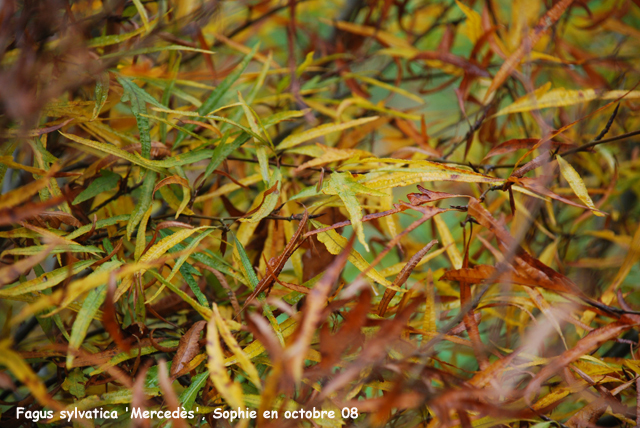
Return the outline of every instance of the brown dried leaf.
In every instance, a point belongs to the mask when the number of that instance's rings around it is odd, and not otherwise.
[[[178,349],[172,361],[172,364],[170,372],[171,377],[174,378],[181,376],[184,372],[185,368],[188,368],[188,364],[198,353],[200,349],[200,335],[208,323],[205,321],[198,321],[192,325],[190,329],[180,338]]]

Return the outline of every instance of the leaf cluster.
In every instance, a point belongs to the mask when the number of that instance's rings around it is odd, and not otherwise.
[[[210,426],[569,427],[636,425],[640,368],[635,358],[638,346],[640,233],[637,87],[639,3],[627,1],[303,1],[71,1],[43,0],[0,4],[0,313],[0,407],[2,427],[30,426],[15,415],[18,407],[55,410],[57,424],[61,410],[116,409],[119,420],[74,421],[86,426]],[[131,420],[131,409],[175,410],[195,411],[195,419]],[[234,421],[214,419],[215,409],[258,409],[258,419]],[[285,410],[334,410],[337,418],[283,419]],[[277,422],[263,417],[266,410],[281,412]]]

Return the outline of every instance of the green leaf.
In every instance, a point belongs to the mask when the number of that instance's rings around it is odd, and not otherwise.
[[[121,176],[108,170],[103,169],[100,173],[101,176],[97,178],[84,190],[76,197],[72,203],[72,205],[76,205],[94,197],[104,192],[111,190],[117,186],[121,178]]]
[[[260,45],[258,42],[252,50],[242,61],[211,93],[198,110],[198,113],[202,115],[206,115],[218,108],[223,97],[244,71],[257,51]],[[183,141],[185,137],[185,133],[179,133],[174,144],[174,148]],[[195,125],[191,124],[185,127],[190,130],[195,129]]]
[[[196,238],[191,241],[186,247],[181,244],[177,244],[167,251],[171,253],[178,252],[183,253],[176,262],[170,274],[165,280],[169,281],[174,277],[175,273],[179,271],[193,292],[199,303],[204,306],[208,307],[209,303],[200,289],[198,284],[193,277],[193,275],[202,275],[192,265],[186,262],[189,257],[193,257],[195,259],[199,259],[194,256],[198,253],[192,253],[192,252],[204,238],[214,230],[210,229],[205,231]],[[164,238],[173,234],[165,229],[160,232],[164,240]]]
[[[209,149],[205,149],[201,150],[190,151],[162,160],[146,160],[136,152],[135,155],[140,161],[145,161],[144,164],[154,166],[154,170],[158,170],[161,168],[171,168],[194,163],[209,158],[213,155],[214,151]]]
[[[77,368],[70,371],[62,384],[62,388],[69,393],[77,398],[82,398],[86,395],[85,388],[85,384],[88,379],[84,374],[81,369]]]
[[[126,229],[127,239],[130,239],[131,235],[138,224],[142,219],[152,202],[153,195],[153,191],[157,177],[156,173],[152,171],[148,171],[144,178],[144,184],[141,186],[140,197],[132,213]]]
[[[66,362],[67,369],[71,369],[73,366],[74,355],[79,349],[86,336],[89,327],[95,315],[104,301],[106,296],[106,285],[102,285],[90,291],[85,299],[73,325],[70,337],[69,346]]]
[[[180,394],[179,399],[182,406],[187,412],[192,409],[196,398],[199,392],[204,386],[208,378],[208,371],[199,374],[192,378],[191,385]]]
[[[130,215],[128,214],[118,216],[110,217],[103,219],[97,221],[95,225],[95,230],[101,229],[115,224],[119,222],[129,221]],[[94,226],[93,224],[89,224],[84,226],[80,227],[65,237],[68,239],[73,240],[78,237],[90,231]]]
[[[209,320],[212,315],[212,311],[208,307],[201,304],[192,298],[186,293],[172,283],[166,280],[159,274],[153,270],[149,270],[148,272],[164,285],[178,295],[182,299],[198,312],[205,320]]]
[[[360,194],[364,195],[385,197],[385,193],[368,187],[361,184],[348,172],[342,173],[333,173],[322,190],[323,193],[330,195],[337,195],[343,202],[349,214],[354,230],[357,235],[358,239],[363,245],[368,253],[369,247],[365,240],[362,222],[362,209],[356,195]]]
[[[157,101],[145,91],[130,80],[123,77],[118,77],[118,82],[122,85],[124,92],[121,101],[125,102],[129,101],[131,105],[131,110],[135,117],[139,129],[141,148],[141,153],[144,158],[150,159],[151,142],[150,131],[150,127],[148,117],[143,116],[147,114],[146,103],[150,103],[158,107],[164,108],[164,106]]]
[[[108,97],[109,87],[110,81],[108,72],[103,72],[105,73],[100,73],[96,82],[95,93],[95,105],[91,119],[91,120],[95,120],[99,114],[106,101]]]
[[[202,292],[197,282],[193,277],[192,273],[195,268],[188,263],[184,263],[180,268],[179,271],[181,275],[185,280],[194,294],[194,295],[200,304],[208,308],[209,304],[206,297]]]
[[[87,42],[87,47],[91,48],[108,46],[121,43],[126,41],[145,32],[146,31],[145,27],[140,27],[135,30],[128,33],[108,35],[94,38]],[[158,22],[158,17],[149,23],[153,26]]]
[[[247,141],[248,141],[250,137],[247,133],[243,133],[231,143],[227,143],[228,134],[224,135],[220,142],[216,147],[211,156],[211,160],[207,167],[203,176],[203,181],[210,176],[225,159],[234,151]]]
[[[190,257],[192,252],[197,248],[199,243],[213,231],[213,229],[209,229],[204,231],[196,238],[192,240],[182,252],[182,254],[176,262],[171,272],[167,278],[167,282],[171,280],[186,261]],[[204,304],[207,304],[206,299]]]
[[[245,276],[249,281],[249,285],[252,291],[255,289],[259,282],[258,278],[252,265],[248,257],[244,248],[237,238],[233,233],[232,235],[236,245],[236,249],[240,257],[243,269]]]
[[[269,182],[270,175],[267,149],[266,145],[256,140],[256,150],[261,174],[264,182]],[[251,129],[254,133],[259,135],[260,131],[252,110],[250,108],[243,98],[240,92],[238,90],[238,97],[243,109],[246,119],[249,124]]]

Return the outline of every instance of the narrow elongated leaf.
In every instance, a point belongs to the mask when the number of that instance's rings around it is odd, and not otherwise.
[[[248,257],[244,248],[235,235],[233,235],[235,242],[235,247],[239,255],[242,265],[244,276],[248,279],[251,290],[255,290],[259,282],[258,278],[252,265]]]
[[[543,16],[540,19],[538,23],[529,33],[526,40],[521,43],[518,47],[506,60],[502,65],[494,77],[484,97],[485,102],[499,87],[501,87],[527,53],[540,39],[544,35],[549,32],[552,25],[554,25],[566,10],[575,0],[560,0]]]
[[[256,387],[261,388],[261,381],[257,370],[251,362],[234,337],[226,321],[221,316],[217,305],[214,302],[213,307],[213,318],[221,336],[227,346],[235,356],[238,364],[244,371],[250,380]],[[209,328],[213,327],[211,324]]]
[[[191,385],[182,392],[178,398],[182,406],[187,412],[191,411],[195,403],[198,394],[204,387],[209,376],[208,372],[206,371],[195,376],[192,380]]]
[[[151,205],[154,193],[155,184],[157,177],[156,173],[152,171],[148,171],[143,179],[143,184],[140,191],[140,197],[130,217],[126,230],[128,239],[130,239],[131,235],[138,225]]]
[[[280,193],[282,178],[282,176],[279,170],[275,170],[271,176],[270,181],[268,184],[269,188],[262,194],[263,201],[258,210],[246,219],[241,219],[241,221],[247,221],[253,223],[257,223],[272,212],[276,206],[278,201],[280,198]]]
[[[317,127],[300,133],[294,134],[284,139],[277,147],[278,150],[285,150],[299,145],[305,142],[330,134],[330,133],[342,131],[353,127],[371,122],[379,118],[377,116],[373,116],[336,124],[329,124],[321,125]]]
[[[211,160],[206,169],[203,177],[203,181],[210,176],[227,157],[250,139],[250,134],[242,133],[231,142],[227,143],[226,139],[223,138],[211,155]]]
[[[219,107],[222,99],[231,87],[244,71],[259,48],[259,43],[253,47],[251,51],[241,62],[211,93],[208,97],[198,109],[198,113],[202,115],[207,115]],[[185,133],[179,133],[173,146],[179,145],[185,138]],[[195,129],[195,125],[188,125],[187,129],[191,130]]]
[[[539,96],[535,97],[524,97],[497,112],[495,116],[499,116],[507,114],[531,111],[533,110],[556,107],[562,107],[585,103],[596,100],[616,100],[624,96],[625,100],[640,99],[640,91],[613,90],[605,92],[601,92],[591,89],[570,90],[563,88],[558,88],[547,91]]]
[[[109,87],[110,81],[108,72],[104,72],[106,73],[101,73],[96,81],[96,85],[94,94],[95,98],[95,105],[91,119],[94,120],[98,117],[108,97]]]
[[[433,218],[442,241],[444,246],[448,249],[446,250],[450,260],[455,269],[459,269],[462,268],[463,258],[458,249],[456,245],[450,230],[440,215]]]
[[[257,146],[256,151],[259,163],[261,174],[264,182],[268,183],[270,178],[269,164],[268,160],[267,147],[263,143],[256,141]],[[257,123],[252,110],[244,100],[241,93],[238,90],[238,97],[243,109],[246,119],[249,124],[251,129],[254,133],[259,135],[261,131]]]
[[[187,246],[180,257],[176,262],[170,274],[167,278],[167,281],[170,281],[178,270],[179,270],[186,261],[198,247],[201,241],[209,235],[213,230],[209,229],[210,230],[205,230],[195,239]]]
[[[102,304],[106,296],[106,284],[95,289],[91,290],[85,299],[72,328],[69,344],[69,349],[66,362],[67,369],[72,369],[75,355],[85,338],[89,327],[95,315]]]
[[[0,365],[4,366],[10,372],[23,384],[28,387],[30,392],[36,400],[44,406],[52,407],[58,409],[62,406],[53,400],[48,393],[45,385],[36,373],[34,373],[29,364],[24,361],[21,356],[11,349],[11,343],[9,339],[0,340]]]
[[[142,166],[147,169],[160,173],[166,172],[160,167],[155,166],[155,164],[141,156],[133,154],[121,149],[115,145],[98,142],[87,139],[71,134],[66,134],[60,131],[60,134],[69,139],[80,144],[96,149],[105,153],[111,154],[135,164]]]
[[[142,149],[141,153],[144,158],[150,159],[151,151],[151,146],[150,127],[148,118],[143,115],[147,114],[146,102],[152,102],[157,106],[164,107],[149,95],[145,91],[130,80],[123,77],[118,77],[118,82],[122,85],[124,92],[121,101],[124,102],[130,101],[132,112],[136,119],[140,136],[140,141]]]
[[[213,317],[209,322],[207,330],[207,343],[206,348],[209,358],[208,362],[209,376],[212,382],[218,391],[230,406],[238,408],[244,408],[244,401],[242,395],[242,387],[236,382],[232,381],[228,374],[225,364],[225,358],[221,346],[216,321]]]
[[[371,268],[370,264],[355,249],[351,249],[348,260],[358,268],[362,272],[367,272],[367,275],[370,279],[396,291],[403,292],[407,291],[397,287],[396,287],[376,270],[375,268]],[[323,243],[331,254],[338,255],[346,246],[349,241],[334,230],[318,233],[318,240]],[[327,226],[317,221],[311,220],[313,224],[316,228],[322,228]]]
[[[590,197],[586,187],[582,179],[572,166],[560,156],[558,154],[556,157],[562,175],[567,181],[574,192],[586,206],[590,208],[596,216],[604,216],[604,213],[597,209]]]
[[[199,346],[198,342],[200,338],[200,334],[206,326],[206,321],[198,321],[192,325],[189,329],[180,339],[180,341],[170,369],[170,375],[173,377],[177,377],[183,374],[184,369],[187,365],[197,354],[199,350]]]
[[[359,241],[365,248],[368,253],[369,247],[365,240],[362,222],[362,209],[355,195],[361,195],[385,197],[386,194],[362,184],[353,177],[348,171],[344,173],[336,173],[332,174],[326,185],[322,190],[323,194],[336,195],[344,202],[345,207],[349,213],[352,224]]]
[[[65,280],[70,275],[68,274],[74,275],[80,272],[94,264],[96,260],[89,260],[77,262],[70,267],[63,267],[44,274],[34,279],[21,283],[16,283],[15,285],[4,288],[0,290],[0,297],[17,296],[17,295],[26,294],[51,288]]]
[[[164,279],[161,275],[152,270],[148,272],[155,277],[162,284],[168,288],[176,294],[183,300],[196,310],[205,320],[209,320],[212,315],[211,310],[207,307],[202,305],[198,302],[192,298],[186,293],[172,283]]]
[[[121,176],[108,170],[103,169],[100,173],[100,177],[91,182],[91,184],[76,197],[72,203],[74,205],[78,204],[87,200],[93,198],[101,193],[106,192],[116,187],[121,179]]]

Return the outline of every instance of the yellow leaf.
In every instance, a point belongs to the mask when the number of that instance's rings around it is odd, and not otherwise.
[[[149,249],[145,254],[141,256],[139,261],[144,267],[141,269],[140,265],[136,270],[131,271],[131,273],[142,270],[141,274],[145,272],[152,261],[153,262],[159,258],[171,248],[187,238],[197,231],[209,228],[209,226],[204,226],[192,229],[182,229],[164,238]],[[114,295],[114,301],[117,301],[129,288],[132,284],[132,275],[127,275],[119,286]]]
[[[433,219],[436,225],[439,234],[442,240],[443,245],[447,248],[447,254],[452,264],[455,269],[461,269],[463,264],[463,260],[462,256],[459,251],[448,227],[444,221],[440,216],[435,216]]]
[[[338,132],[349,128],[364,124],[379,118],[377,116],[373,116],[336,124],[333,123],[321,125],[315,128],[296,134],[290,136],[284,139],[277,147],[278,150],[282,150],[293,147],[305,142],[334,132]]]
[[[140,259],[141,263],[149,262],[157,259],[174,246],[187,238],[197,231],[207,229],[208,225],[191,229],[182,229],[164,238],[159,242],[152,246]]]
[[[301,171],[307,168],[323,165],[330,163],[353,158],[364,157],[369,157],[373,156],[371,153],[363,150],[351,149],[338,149],[317,143],[317,145],[324,153],[298,166],[294,171],[297,172]]]
[[[358,106],[368,110],[371,110],[408,120],[420,120],[422,116],[418,115],[405,113],[397,110],[383,107],[381,102],[377,104],[375,104],[364,98],[355,96],[357,97],[348,98],[340,102],[337,112],[337,117],[342,118],[343,113],[346,109],[348,107],[352,105]]]
[[[423,330],[430,332],[436,332],[437,328],[437,322],[436,324],[437,316],[436,309],[435,288],[432,276],[431,270],[429,270],[428,275],[425,286],[426,286],[426,302],[425,311],[423,319]]]
[[[425,101],[420,97],[406,90],[380,81],[367,76],[362,75],[354,73],[346,73],[343,77],[348,78],[354,77],[364,82],[368,83],[372,85],[377,86],[398,94],[415,101],[420,104],[424,104]]]
[[[51,288],[65,280],[70,275],[74,275],[89,267],[97,261],[94,260],[87,261],[82,261],[51,271],[31,280],[21,283],[16,283],[16,285],[11,287],[6,287],[0,290],[0,298],[22,295],[36,292]]]
[[[59,312],[67,307],[73,305],[75,300],[85,293],[97,287],[106,283],[111,274],[110,270],[116,270],[116,280],[141,269],[141,265],[137,263],[123,266],[122,268],[116,269],[123,264],[119,261],[109,261],[103,265],[101,270],[92,273],[86,277],[73,281],[64,289],[55,290],[51,295],[40,294],[38,299],[28,306],[23,309],[11,322],[15,324],[19,323],[28,317],[54,305],[56,309],[48,314],[51,315]],[[68,273],[60,279],[58,274],[54,278],[60,283]],[[105,266],[109,266],[112,269],[106,269]],[[45,283],[40,286],[44,287]],[[53,276],[50,280],[54,280]]]
[[[20,356],[20,355],[11,349],[11,344],[10,339],[5,339],[0,342],[0,365],[4,366],[23,384],[27,386],[32,395],[44,406],[53,407],[60,407],[49,395],[46,387],[40,378]]]
[[[586,206],[590,208],[596,216],[604,216],[604,213],[596,208],[588,193],[587,189],[582,179],[572,166],[559,155],[556,156],[559,165],[561,174],[567,181],[574,192]]]
[[[183,300],[195,309],[204,319],[208,321],[212,318],[212,311],[207,307],[202,305],[197,301],[189,296],[186,292],[182,291],[180,288],[169,281],[165,280],[162,276],[153,270],[149,270],[148,272],[159,280],[161,284],[162,284],[171,290],[176,294]]]
[[[477,41],[481,38],[484,32],[482,28],[482,19],[480,15],[475,11],[462,3],[460,1],[456,0],[456,3],[465,15],[467,19],[464,26],[461,31],[468,37],[471,42],[475,45]]]
[[[205,202],[204,201],[217,198],[222,195],[225,195],[231,192],[240,188],[238,184],[232,182],[225,184],[216,190],[212,192],[196,197],[195,203]],[[248,186],[258,183],[263,179],[259,173],[248,176],[237,181],[243,185]]]
[[[146,32],[150,32],[149,20],[147,12],[142,3],[140,0],[133,0],[133,2],[139,14]]]
[[[359,183],[349,172],[341,173],[334,172],[326,183],[326,185],[322,190],[323,193],[330,195],[337,195],[343,202],[349,214],[352,225],[360,243],[362,243],[368,253],[369,250],[367,242],[366,244],[362,223],[362,209],[356,195],[360,193],[364,195],[386,197],[385,193],[370,188]]]
[[[0,196],[0,209],[4,209],[12,207],[27,201],[40,190],[47,186],[50,177],[46,176],[33,181],[25,185],[1,195]]]
[[[502,183],[503,180],[478,173],[434,162],[423,161],[379,158],[373,159],[364,159],[358,162],[362,164],[379,162],[381,163],[402,164],[396,167],[392,166],[380,168],[365,175],[366,179],[362,183],[371,188],[376,189],[384,189],[392,187],[399,187],[429,181],[452,181],[463,182]]]
[[[305,70],[313,63],[315,51],[311,51],[306,55],[305,59],[301,65],[297,67],[296,72],[296,76],[300,77]]]
[[[404,38],[397,37],[390,33],[373,26],[366,26],[344,21],[330,21],[329,19],[321,18],[320,20],[328,25],[332,25],[341,30],[368,37],[373,37],[381,41],[384,45],[409,49],[417,53],[419,50],[414,47]]]
[[[498,116],[513,113],[530,111],[538,109],[569,106],[596,100],[615,100],[627,94],[624,98],[625,100],[640,99],[640,91],[613,90],[602,93],[597,92],[593,89],[573,90],[569,90],[562,88],[538,92],[544,88],[547,89],[551,82],[549,82],[530,95],[520,98],[510,105],[502,109],[494,116]]]
[[[136,156],[113,145],[94,141],[76,136],[72,134],[67,134],[60,132],[61,135],[73,141],[98,150],[105,153],[111,154],[126,160],[132,163],[156,172],[165,173],[163,169],[157,167],[150,161],[140,156]]]
[[[540,0],[514,0],[511,7],[511,23],[508,34],[507,36],[510,48],[515,50],[519,45],[529,29],[534,26],[539,15],[541,6]]]
[[[146,239],[146,231],[149,218],[154,207],[151,204],[141,219],[136,237],[135,247],[134,254],[134,258],[136,261],[139,260],[147,244]]]
[[[259,162],[260,172],[265,183],[269,182],[270,175],[267,150],[266,146],[256,139],[254,138],[256,145],[257,156]],[[260,135],[261,131],[257,123],[252,111],[243,98],[239,90],[238,93],[238,97],[248,123],[251,129],[255,134]]]
[[[353,249],[352,249],[349,255],[348,260],[362,272],[367,272],[366,276],[372,280],[398,292],[405,293],[407,290],[395,286],[383,276],[374,268],[371,268],[369,263],[364,259],[360,253]],[[330,253],[336,255],[342,252],[347,245],[348,240],[333,230],[329,230],[326,232],[317,233],[318,240],[324,244]],[[317,228],[322,228],[327,226],[317,221],[311,220],[312,224]]]
[[[380,49],[375,52],[376,55],[386,55],[394,57],[398,57],[408,59],[412,59],[420,52],[411,46],[410,48],[400,47],[396,48],[386,48]],[[464,70],[452,64],[443,62],[443,61],[431,59],[422,59],[425,65],[431,68],[437,68],[453,76],[461,76],[464,74]],[[496,40],[500,40],[497,37]]]
[[[244,408],[245,403],[243,398],[242,389],[239,383],[231,379],[226,369],[224,354],[221,347],[216,320],[212,317],[209,321],[207,331],[207,335],[206,350],[209,357],[208,366],[210,378],[217,390],[221,395],[229,406],[233,408]]]
[[[222,338],[228,347],[236,357],[239,365],[248,376],[249,379],[256,387],[261,388],[261,383],[259,375],[256,368],[239,345],[231,332],[226,320],[221,317],[217,305],[213,302],[213,317]]]
[[[177,198],[174,192],[168,187],[164,186],[158,190],[162,196],[163,200],[173,209],[178,213],[180,209],[184,204],[185,208],[182,209],[182,213],[189,215],[195,214],[192,210],[186,207],[189,201],[190,197],[190,189],[183,188],[183,200],[181,201]],[[175,218],[179,217],[177,214]]]
[[[39,175],[43,176],[47,174],[47,171],[37,168],[31,167],[15,162],[11,156],[0,156],[0,164],[5,165],[9,168],[16,169],[20,169],[28,172],[32,174]]]
[[[270,187],[262,195],[274,187],[272,186],[277,186],[275,190],[264,196],[264,201],[256,212],[248,218],[239,219],[243,222],[257,223],[265,217],[271,214],[275,207],[280,197],[280,193],[282,180],[282,176],[280,170],[276,169],[271,176],[268,186]]]

